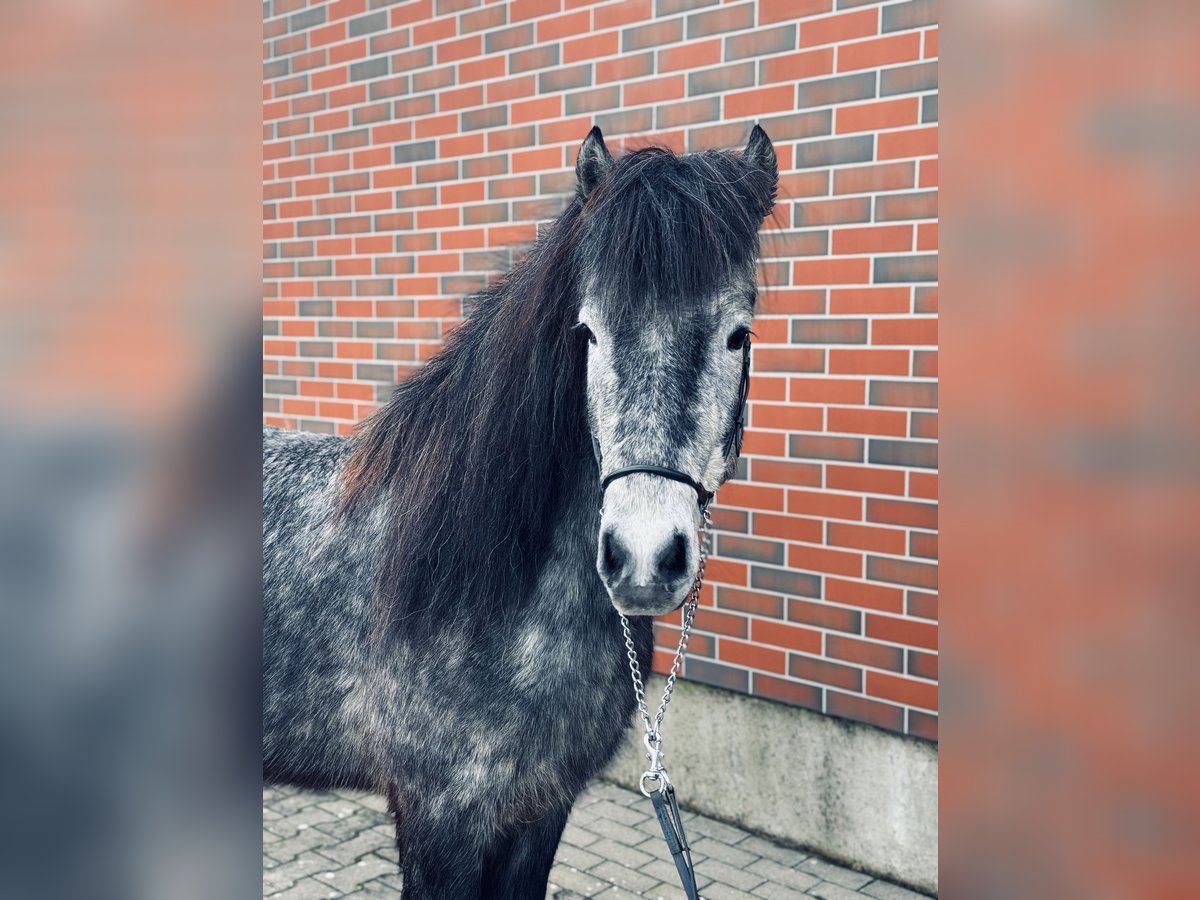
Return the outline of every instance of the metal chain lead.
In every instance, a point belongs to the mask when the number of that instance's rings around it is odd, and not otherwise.
[[[657,711],[652,721],[645,700],[644,685],[628,621],[625,615],[620,616],[638,711],[646,730],[645,740],[651,767],[643,774],[640,784],[642,792],[649,796],[644,783],[651,777],[657,779],[660,785],[669,784],[662,762],[662,737],[660,731],[686,649],[698,604],[710,548],[712,523],[709,511],[706,507],[703,511],[702,535],[697,572],[688,596],[683,605],[682,626],[678,644]]]

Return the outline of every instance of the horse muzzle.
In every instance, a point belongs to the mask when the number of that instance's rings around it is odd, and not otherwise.
[[[625,615],[661,615],[675,610],[685,601],[696,574],[699,552],[695,529],[695,500],[682,485],[660,482],[641,491],[632,478],[628,484],[615,484],[610,488],[598,544],[597,569],[615,607]],[[670,501],[664,502],[663,493],[670,494]]]

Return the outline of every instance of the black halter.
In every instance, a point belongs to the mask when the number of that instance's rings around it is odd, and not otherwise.
[[[702,511],[706,509],[714,496],[699,480],[682,471],[668,467],[644,464],[627,466],[617,469],[602,477],[601,484],[601,497],[613,481],[634,474],[641,473],[655,475],[686,484],[696,492],[699,505]],[[724,458],[728,466],[731,457],[736,460],[740,454],[744,428],[745,406],[749,392],[751,342],[748,333],[743,342],[743,363],[733,423],[724,443]],[[592,443],[599,472],[603,473],[599,444],[593,434]]]

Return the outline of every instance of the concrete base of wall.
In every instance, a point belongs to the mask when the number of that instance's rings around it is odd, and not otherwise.
[[[682,802],[695,810],[926,892],[937,893],[937,745],[797,708],[683,681],[676,686],[664,727],[666,766]],[[640,722],[604,777],[634,789],[646,765]],[[664,679],[655,676],[646,690],[648,704],[660,698]]]

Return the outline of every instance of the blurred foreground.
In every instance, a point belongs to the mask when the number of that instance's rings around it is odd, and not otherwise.
[[[1200,56],[1196,52],[1200,5],[1189,3],[946,3],[942,30],[943,200],[941,512],[943,700],[940,769],[941,887],[950,898],[1179,898],[1200,896],[1200,689],[1195,650],[1200,634],[1200,401]]]
[[[260,257],[259,10],[227,3],[16,1],[0,6],[0,558],[0,893],[7,897],[169,898],[254,896],[258,881],[259,696],[259,481],[257,304]]]

